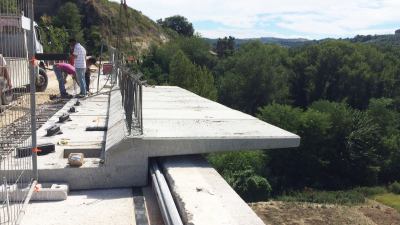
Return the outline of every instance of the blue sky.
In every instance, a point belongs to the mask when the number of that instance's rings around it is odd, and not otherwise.
[[[196,31],[204,37],[216,38],[230,35],[239,38],[271,37],[320,39],[330,37],[336,38],[343,37],[352,37],[358,34],[381,34],[394,33],[395,29],[400,29],[400,0],[245,0],[205,0],[199,1],[177,0],[126,0],[129,5],[154,20],[174,15],[181,15],[187,17],[193,24]]]

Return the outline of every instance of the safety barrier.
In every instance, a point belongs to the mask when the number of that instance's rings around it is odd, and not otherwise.
[[[33,0],[1,0],[0,3],[0,224],[17,224],[33,190],[37,177],[37,168],[36,159],[37,155],[36,144],[36,118],[35,95],[35,84],[37,71],[37,67],[31,63],[35,52],[36,44],[35,32],[33,18]]]

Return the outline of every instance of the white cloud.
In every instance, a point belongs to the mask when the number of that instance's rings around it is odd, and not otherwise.
[[[178,14],[187,17],[191,22],[204,21],[212,21],[229,27],[229,29],[220,28],[218,29],[207,29],[197,30],[205,36],[216,37],[231,35],[238,37],[250,37],[247,35],[254,35],[253,37],[268,35],[281,36],[285,36],[287,33],[296,34],[303,37],[312,37],[316,38],[327,37],[339,37],[353,36],[359,33],[372,32],[388,32],[392,33],[396,27],[383,27],[388,24],[394,24],[400,22],[400,0],[394,0],[282,0],[206,0],[198,1],[176,0],[127,0],[128,4],[154,20]],[[273,28],[260,28],[257,24],[269,23],[267,22],[274,22]]]

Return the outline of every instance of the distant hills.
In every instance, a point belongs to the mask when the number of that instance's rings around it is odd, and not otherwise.
[[[263,37],[261,38],[237,39],[235,41],[237,47],[246,43],[250,41],[259,41],[265,44],[274,44],[289,48],[294,47],[300,47],[306,45],[314,44],[322,42],[329,40],[333,40],[335,39],[330,39],[312,40],[301,38],[290,39],[269,37]],[[395,46],[400,46],[400,31],[396,31],[396,34],[376,35],[358,35],[353,38],[339,39],[337,40],[344,40],[356,43],[374,44],[382,46],[386,45]],[[213,45],[216,45],[218,39],[214,39],[204,38],[207,42]]]
[[[290,39],[279,38],[269,37],[263,37],[261,38],[256,38],[240,39],[236,39],[235,42],[237,46],[237,47],[251,41],[259,41],[265,44],[274,44],[286,47],[298,47],[303,46],[308,44],[312,44],[318,42],[315,40],[310,40],[302,38]],[[209,43],[215,46],[218,40],[219,39],[213,39],[205,38],[205,40]]]

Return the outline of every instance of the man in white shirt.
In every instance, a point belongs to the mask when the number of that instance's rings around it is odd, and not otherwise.
[[[76,72],[76,76],[80,89],[80,95],[84,97],[85,96],[87,95],[85,78],[86,64],[86,49],[79,43],[74,39],[70,39],[69,41],[70,47],[74,49],[73,52],[74,58],[75,56],[74,64]]]
[[[7,64],[2,54],[0,54],[0,100],[3,92],[7,85],[11,90],[12,86],[11,81],[8,71],[7,66]]]

